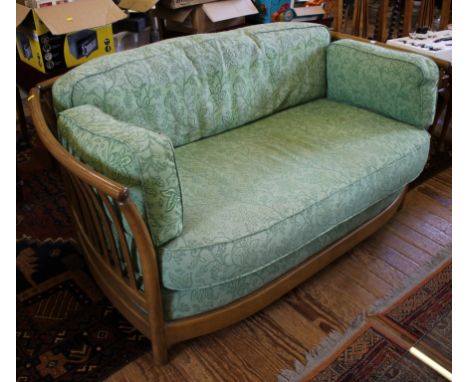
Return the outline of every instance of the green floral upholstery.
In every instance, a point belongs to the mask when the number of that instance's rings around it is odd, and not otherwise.
[[[182,204],[180,188],[172,144],[170,139],[163,134],[133,126],[115,119],[93,106],[85,105],[72,108],[59,113],[58,128],[63,143],[72,153],[101,173],[112,179],[129,187],[131,197],[147,221],[154,242],[159,245],[179,235],[182,231]]]
[[[211,287],[243,277],[271,264],[292,253],[320,235],[405,186],[421,172],[427,159],[429,147],[429,134],[425,131],[362,109],[323,99],[292,108],[223,134],[180,147],[175,150],[184,201],[184,229],[180,236],[160,248],[162,280],[164,287],[175,290],[187,290]]]
[[[170,137],[175,147],[234,128],[282,109],[325,96],[326,92],[326,72],[325,57],[330,38],[327,28],[319,25],[295,23],[280,25],[260,25],[225,33],[209,34],[163,41],[119,54],[102,57],[85,64],[62,76],[55,84],[53,90],[55,106],[59,110],[85,104],[93,104],[117,119],[134,125],[161,132]]]
[[[59,129],[65,148],[103,174],[129,187],[131,195],[147,222],[157,248],[166,319],[175,319],[217,308],[254,291],[316,253],[382,211],[423,169],[429,151],[429,134],[423,129],[433,121],[438,70],[429,60],[410,54],[389,51],[369,45],[346,41],[330,44],[329,32],[320,25],[297,23],[275,23],[208,35],[200,35],[168,40],[130,51],[96,59],[71,71],[56,81],[53,88],[54,104],[59,114]]]
[[[423,128],[427,128],[432,122],[434,118],[437,93],[437,84],[439,76],[437,65],[430,59],[421,55],[401,52],[350,40],[341,40],[330,44],[327,53],[327,80],[328,88],[327,95],[329,99],[346,102],[352,105],[362,107],[409,124]]]
[[[208,311],[224,305],[249,294],[293,268],[312,255],[345,235],[379,213],[395,199],[400,191],[380,201],[359,214],[347,220],[330,230],[325,232],[305,245],[277,261],[258,269],[254,272],[249,272],[244,276],[231,281],[206,288],[201,288],[178,291],[163,289],[163,300],[166,318],[171,320],[185,317]]]

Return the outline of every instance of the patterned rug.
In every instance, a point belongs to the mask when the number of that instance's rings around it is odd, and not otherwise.
[[[408,352],[412,345],[429,355],[447,369],[451,368],[452,327],[451,323],[452,301],[451,285],[452,281],[451,248],[447,248],[439,256],[441,263],[415,286],[403,292],[399,290],[394,296],[384,299],[375,305],[371,312],[359,318],[345,334],[334,333],[323,343],[306,355],[307,363],[304,365],[296,361],[295,370],[284,370],[278,377],[279,382],[303,381],[320,382],[348,382],[373,381],[386,382],[447,381],[440,375]]]
[[[17,382],[42,381],[100,381],[151,349],[149,341],[128,323],[103,296],[89,275],[76,246],[73,229],[58,169],[30,127],[29,131],[30,143],[26,144],[17,137],[17,189],[16,219],[17,285]]]
[[[346,345],[346,349],[341,349],[337,357],[322,370],[319,369],[304,376],[300,381],[327,382],[333,381],[340,382],[360,382],[364,381],[395,382],[446,382],[447,380],[413,356],[407,354],[407,349],[398,345],[375,328],[366,326],[359,331],[359,336]]]
[[[401,332],[409,335],[415,339],[423,342],[423,344],[435,350],[444,358],[451,361],[452,355],[452,267],[450,263],[421,287],[405,296],[392,307],[382,314],[384,321],[390,321],[390,323],[394,323],[396,328],[401,328]]]
[[[128,323],[102,295],[97,287],[86,272],[74,242],[62,239],[41,241],[24,238],[17,241],[17,381],[97,381],[102,380],[128,363],[150,350],[150,342]]]

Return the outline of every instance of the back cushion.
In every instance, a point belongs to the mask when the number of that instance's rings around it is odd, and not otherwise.
[[[329,31],[321,25],[298,23],[276,23],[267,25],[259,25],[222,33],[198,35],[167,40],[125,52],[96,59],[77,68],[64,75],[54,84],[53,91],[55,106],[58,111],[85,104],[92,104],[119,120],[166,134],[176,147],[212,135],[237,127],[285,108],[326,96],[326,49],[330,41]]]

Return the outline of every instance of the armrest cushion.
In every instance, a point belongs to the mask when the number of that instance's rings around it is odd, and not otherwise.
[[[432,124],[435,113],[437,94],[437,86],[439,75],[437,65],[430,59],[421,55],[397,51],[366,43],[349,40],[341,40],[331,44],[328,48],[327,55],[327,98],[367,109],[406,123],[422,128],[426,128]]]
[[[182,204],[181,191],[172,143],[168,136],[116,120],[96,107],[88,105],[83,105],[60,112],[58,119],[58,130],[63,144],[73,155],[89,165],[102,174],[128,187],[132,198],[137,207],[145,218],[155,244],[160,245],[178,236],[182,231]]]

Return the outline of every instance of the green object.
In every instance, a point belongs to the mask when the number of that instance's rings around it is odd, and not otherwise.
[[[430,59],[421,55],[397,51],[370,44],[366,44],[351,40],[339,40],[331,44],[327,51],[327,98],[334,100],[344,102],[371,110],[375,112],[418,127],[425,128],[432,124],[435,112],[439,74],[437,65]]]
[[[392,202],[406,185],[418,176],[424,167],[429,149],[429,135],[423,128],[432,122],[436,99],[437,69],[428,59],[347,41],[330,44],[329,32],[322,26],[300,23],[274,23],[208,35],[199,35],[170,40],[91,61],[62,76],[53,87],[54,104],[59,113],[59,130],[64,145],[76,156],[103,174],[129,187],[131,195],[146,220],[157,249],[167,319],[180,318],[219,307],[248,294],[292,268],[376,215]]]
[[[420,174],[427,159],[429,147],[429,134],[425,131],[362,109],[327,100],[318,100],[280,112],[240,128],[175,149],[184,204],[184,229],[180,236],[160,248],[162,280],[164,287],[176,290],[204,288],[227,282],[254,272],[286,256],[337,225],[405,186]]]
[[[379,213],[396,199],[398,193],[395,193],[365,210],[359,214],[347,220],[284,257],[253,272],[246,273],[246,275],[227,282],[208,287],[178,291],[163,289],[163,299],[166,319],[176,319],[186,317],[211,310],[229,303],[254,291],[293,268],[308,258],[313,254],[342,237]]]
[[[179,235],[182,231],[182,204],[180,188],[172,144],[170,139],[162,134],[121,122],[106,114],[96,107],[88,105],[83,105],[60,112],[58,120],[58,129],[63,143],[76,157],[93,167],[97,171],[116,181],[129,187],[131,197],[147,222],[154,242],[159,245]]]
[[[326,96],[326,48],[330,41],[328,30],[320,25],[291,23],[280,26],[256,26],[223,33],[201,35],[164,41],[110,56],[102,57],[80,66],[59,78],[53,86],[54,103],[57,109],[61,110],[84,104],[93,104],[119,120],[166,134],[172,141],[175,147],[237,127],[285,108]]]

